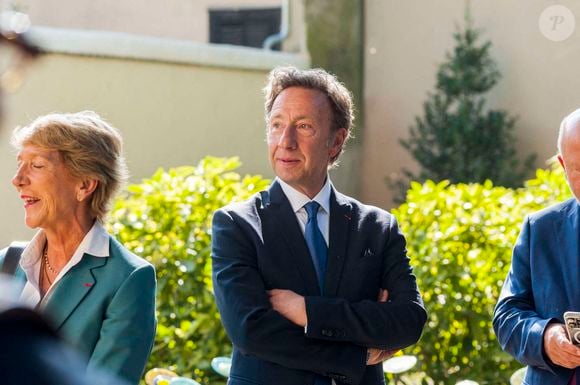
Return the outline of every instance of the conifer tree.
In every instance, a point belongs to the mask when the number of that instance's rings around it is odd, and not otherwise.
[[[428,179],[439,181],[446,179],[454,183],[482,182],[489,178],[497,185],[509,187],[521,186],[533,165],[535,155],[528,156],[522,164],[518,159],[515,148],[515,136],[513,130],[516,119],[503,110],[485,110],[485,94],[496,85],[500,77],[500,73],[490,53],[491,41],[477,43],[481,33],[472,27],[470,15],[466,12],[464,28],[457,30],[454,34],[455,46],[452,52],[446,54],[446,61],[438,68],[436,87],[423,105],[423,116],[415,118],[415,123],[410,129],[410,138],[400,141],[403,147],[410,152],[420,166],[420,171],[416,176],[405,169],[405,174],[409,179],[422,182]]]

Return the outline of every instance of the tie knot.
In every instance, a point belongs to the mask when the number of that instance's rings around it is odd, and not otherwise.
[[[306,210],[308,215],[308,219],[312,219],[316,218],[317,213],[320,206],[318,202],[314,201],[311,201],[304,205],[305,210]]]

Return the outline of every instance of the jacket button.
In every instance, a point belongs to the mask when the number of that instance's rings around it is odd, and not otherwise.
[[[331,378],[338,380],[343,381],[343,382],[347,380],[347,376],[337,373],[327,373],[326,375]]]

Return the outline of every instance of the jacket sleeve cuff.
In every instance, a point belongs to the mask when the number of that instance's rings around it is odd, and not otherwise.
[[[367,354],[368,348],[348,342],[345,342],[341,348],[341,356],[345,357],[348,356],[348,360],[344,359],[341,364],[336,367],[342,369],[336,372],[330,372],[324,373],[324,375],[342,383],[351,384],[358,384],[362,379],[366,370]],[[317,304],[323,298],[319,297],[305,297],[305,301],[307,317],[307,324],[305,328],[305,333],[306,337],[311,338],[322,339],[330,341],[341,342],[341,337],[347,335],[337,330],[325,327],[323,320],[321,320],[316,311]]]
[[[539,366],[540,368],[548,371],[557,376],[555,370],[558,366],[552,363],[545,353],[544,346],[544,334],[548,326],[553,323],[560,323],[559,319],[553,318],[549,318],[551,319],[542,320],[540,323],[542,327],[541,331],[540,342],[541,355],[542,365]]]
[[[305,297],[305,303],[307,318],[307,326],[305,330],[306,337],[338,342],[343,341],[349,341],[347,337],[348,332],[345,328],[337,327],[338,322],[333,322],[333,320],[326,319],[320,310],[324,307],[324,297]]]

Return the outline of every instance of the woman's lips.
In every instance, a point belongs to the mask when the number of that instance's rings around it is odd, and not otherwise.
[[[40,201],[40,199],[32,196],[22,195],[21,198],[24,202],[24,207],[27,208],[35,204]]]

